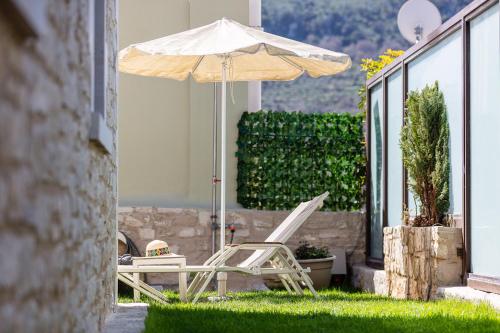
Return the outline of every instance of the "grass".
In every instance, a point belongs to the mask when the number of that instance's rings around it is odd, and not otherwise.
[[[231,294],[231,300],[218,303],[200,302],[195,305],[180,303],[176,294],[169,292],[164,293],[171,300],[171,304],[163,305],[151,303],[145,323],[146,327],[145,332],[223,332],[227,333],[236,332],[240,333],[251,332],[339,332],[343,333],[356,332],[466,332],[500,332],[500,314],[486,304],[473,304],[468,302],[455,300],[445,300],[426,302],[395,300],[371,294],[346,290],[333,289],[320,292],[321,298],[316,300],[310,293],[302,297],[289,295],[281,291],[259,292],[242,292]],[[123,303],[131,300],[122,298]]]

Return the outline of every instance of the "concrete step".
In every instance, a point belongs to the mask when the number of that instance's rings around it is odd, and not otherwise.
[[[442,287],[438,288],[437,293],[437,297],[443,299],[451,299],[449,298],[457,299],[461,299],[470,301],[478,303],[483,302],[489,303],[491,306],[500,311],[500,295],[481,291],[465,286],[456,286],[454,287]]]
[[[119,303],[112,314],[109,315],[105,324],[104,333],[142,333],[145,327],[144,323],[147,313],[148,304],[144,303]]]
[[[387,288],[385,271],[383,270],[375,269],[362,264],[358,264],[352,266],[352,273],[351,282],[354,287],[364,291],[374,293],[380,295],[387,296]]]

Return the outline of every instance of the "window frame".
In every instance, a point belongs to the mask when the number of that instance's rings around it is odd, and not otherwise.
[[[108,126],[106,120],[106,106],[107,102],[106,97],[108,67],[106,63],[107,59],[106,26],[106,18],[107,0],[89,0],[89,46],[91,62],[91,84],[90,89],[91,103],[91,122],[89,132],[89,140],[99,148],[104,153],[111,154],[113,150],[113,138],[112,131]]]

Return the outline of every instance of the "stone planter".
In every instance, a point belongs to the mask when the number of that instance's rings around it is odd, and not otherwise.
[[[399,226],[384,228],[384,266],[386,277],[388,295],[396,298],[405,299],[426,300],[435,299],[437,288],[442,286],[461,285],[462,279],[462,253],[463,245],[461,228],[442,227],[438,226],[432,227],[418,227]]]
[[[330,286],[331,277],[332,273],[331,273],[335,256],[331,256],[331,257],[319,259],[311,259],[297,260],[303,268],[310,268],[311,272],[308,274],[313,282],[314,289],[321,289],[326,288]]]

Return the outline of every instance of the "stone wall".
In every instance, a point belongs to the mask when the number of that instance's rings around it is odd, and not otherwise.
[[[115,261],[116,193],[116,25],[115,0],[107,0],[107,28],[106,32],[108,71],[106,92],[107,102],[106,117],[113,134],[113,148],[111,154],[106,154],[89,142],[91,111],[91,56],[89,46],[89,0],[66,1],[55,0],[41,2],[29,9],[34,17],[40,18],[42,31],[39,37],[26,37],[19,23],[3,3],[0,9],[0,42],[2,49],[0,74],[0,211],[0,332],[100,332],[113,301]]]
[[[446,286],[461,285],[462,275],[462,257],[458,256],[458,252],[463,248],[461,228],[435,227],[418,228],[416,227],[398,226],[384,228],[384,262],[388,295],[397,298],[426,300],[435,298],[438,287]]]
[[[186,256],[188,264],[202,264],[211,254],[211,230],[210,211],[197,209],[181,209],[140,207],[134,208],[124,207],[118,209],[118,223],[119,229],[129,236],[135,243],[143,254],[147,243],[155,239],[167,241],[172,251]],[[316,246],[326,246],[331,249],[343,248],[346,252],[348,266],[358,263],[364,263],[365,257],[365,214],[357,212],[315,212],[286,244],[293,250],[299,246],[300,241],[305,240]],[[287,217],[290,212],[284,211],[266,211],[238,209],[228,211],[226,220],[227,224],[235,223],[236,231],[234,237],[234,243],[241,243],[247,241],[264,241],[280,223]],[[236,274],[230,274],[228,281],[228,288],[233,290],[238,289],[257,289],[262,287],[262,280],[243,278]],[[170,274],[147,274],[148,281],[153,284],[172,284],[176,283],[176,277]],[[233,259],[229,264],[239,262],[244,258],[244,254]],[[230,240],[229,232],[225,239]],[[219,238],[217,234],[217,243]]]

